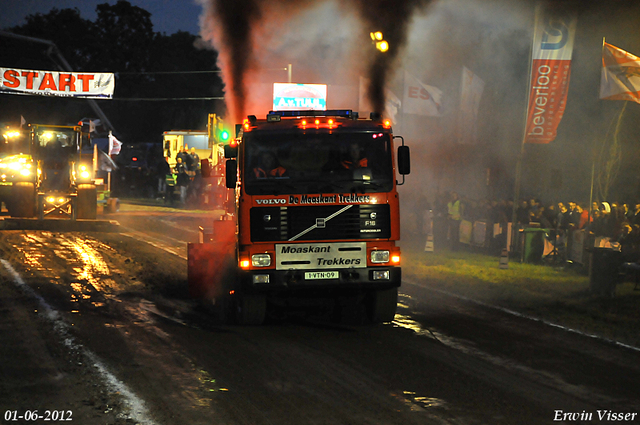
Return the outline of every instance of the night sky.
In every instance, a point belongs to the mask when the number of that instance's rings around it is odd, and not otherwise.
[[[203,8],[194,0],[128,0],[132,5],[137,6],[151,13],[155,31],[170,34],[180,31],[185,31],[196,35],[199,30],[199,16]],[[13,26],[24,24],[27,15],[38,13],[46,14],[53,8],[63,9],[72,8],[78,8],[83,19],[95,20],[96,16],[95,10],[97,5],[106,3],[113,5],[118,1],[112,0],[1,0],[2,10],[0,17],[0,29],[6,29]]]

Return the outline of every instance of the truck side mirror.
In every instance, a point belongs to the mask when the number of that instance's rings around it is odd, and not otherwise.
[[[226,187],[230,189],[235,189],[237,181],[237,160],[233,159],[226,160],[225,169],[225,173]]]
[[[398,171],[401,175],[405,175],[410,174],[410,151],[408,146],[398,146],[398,152],[397,156],[398,164]]]
[[[232,146],[228,144],[224,146],[224,157],[227,158],[236,158],[237,156],[238,151],[237,144],[236,146]]]

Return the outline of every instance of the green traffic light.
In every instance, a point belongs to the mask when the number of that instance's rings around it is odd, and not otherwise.
[[[224,141],[228,140],[229,136],[229,133],[226,131],[222,131],[221,134],[221,139]]]

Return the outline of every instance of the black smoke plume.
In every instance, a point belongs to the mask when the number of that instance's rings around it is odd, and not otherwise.
[[[247,79],[255,58],[255,47],[261,43],[260,29],[266,23],[280,22],[284,24],[297,13],[331,0],[270,0],[201,0],[207,12],[204,20],[203,35],[215,44],[220,52],[223,72],[228,94],[227,105],[232,119],[238,119],[244,116],[247,103]],[[384,113],[385,99],[385,87],[392,77],[393,67],[407,40],[407,32],[413,16],[417,9],[425,7],[431,0],[351,0],[339,3],[345,13],[357,14],[363,23],[363,29],[368,32],[381,31],[390,47],[386,53],[379,52],[372,46],[363,44],[363,49],[370,49],[365,56],[368,80],[367,95],[374,111]],[[369,33],[363,33],[358,38],[364,40],[369,40]]]
[[[373,110],[379,113],[383,113],[385,108],[385,87],[392,76],[393,67],[399,55],[406,43],[408,28],[417,9],[424,8],[430,0],[354,0],[357,11],[371,32],[382,31],[384,39],[389,43],[389,50],[385,52],[372,51],[373,57],[368,68],[369,86],[367,91]],[[351,1],[344,4],[351,5]]]
[[[228,72],[229,76],[226,82],[232,86],[227,88],[231,93],[232,98],[227,101],[232,117],[237,120],[245,115],[246,84],[244,79],[251,61],[253,51],[252,28],[261,20],[261,0],[211,0],[213,13],[218,17],[214,25],[219,25],[221,30],[219,34],[227,55],[224,72]]]

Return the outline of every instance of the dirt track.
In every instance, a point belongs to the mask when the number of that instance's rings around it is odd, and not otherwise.
[[[592,423],[598,423],[597,410],[640,413],[640,353],[432,292],[427,281],[404,283],[396,321],[381,326],[337,325],[320,314],[290,314],[273,317],[263,327],[243,327],[219,324],[208,311],[186,297],[186,242],[197,241],[197,226],[210,222],[210,214],[158,208],[139,208],[119,213],[121,233],[72,233],[4,231],[0,246],[0,337],[3,342],[0,366],[0,411],[55,410],[72,411],[74,424],[142,423],[167,424],[313,424],[551,424],[558,413],[593,413]]]

